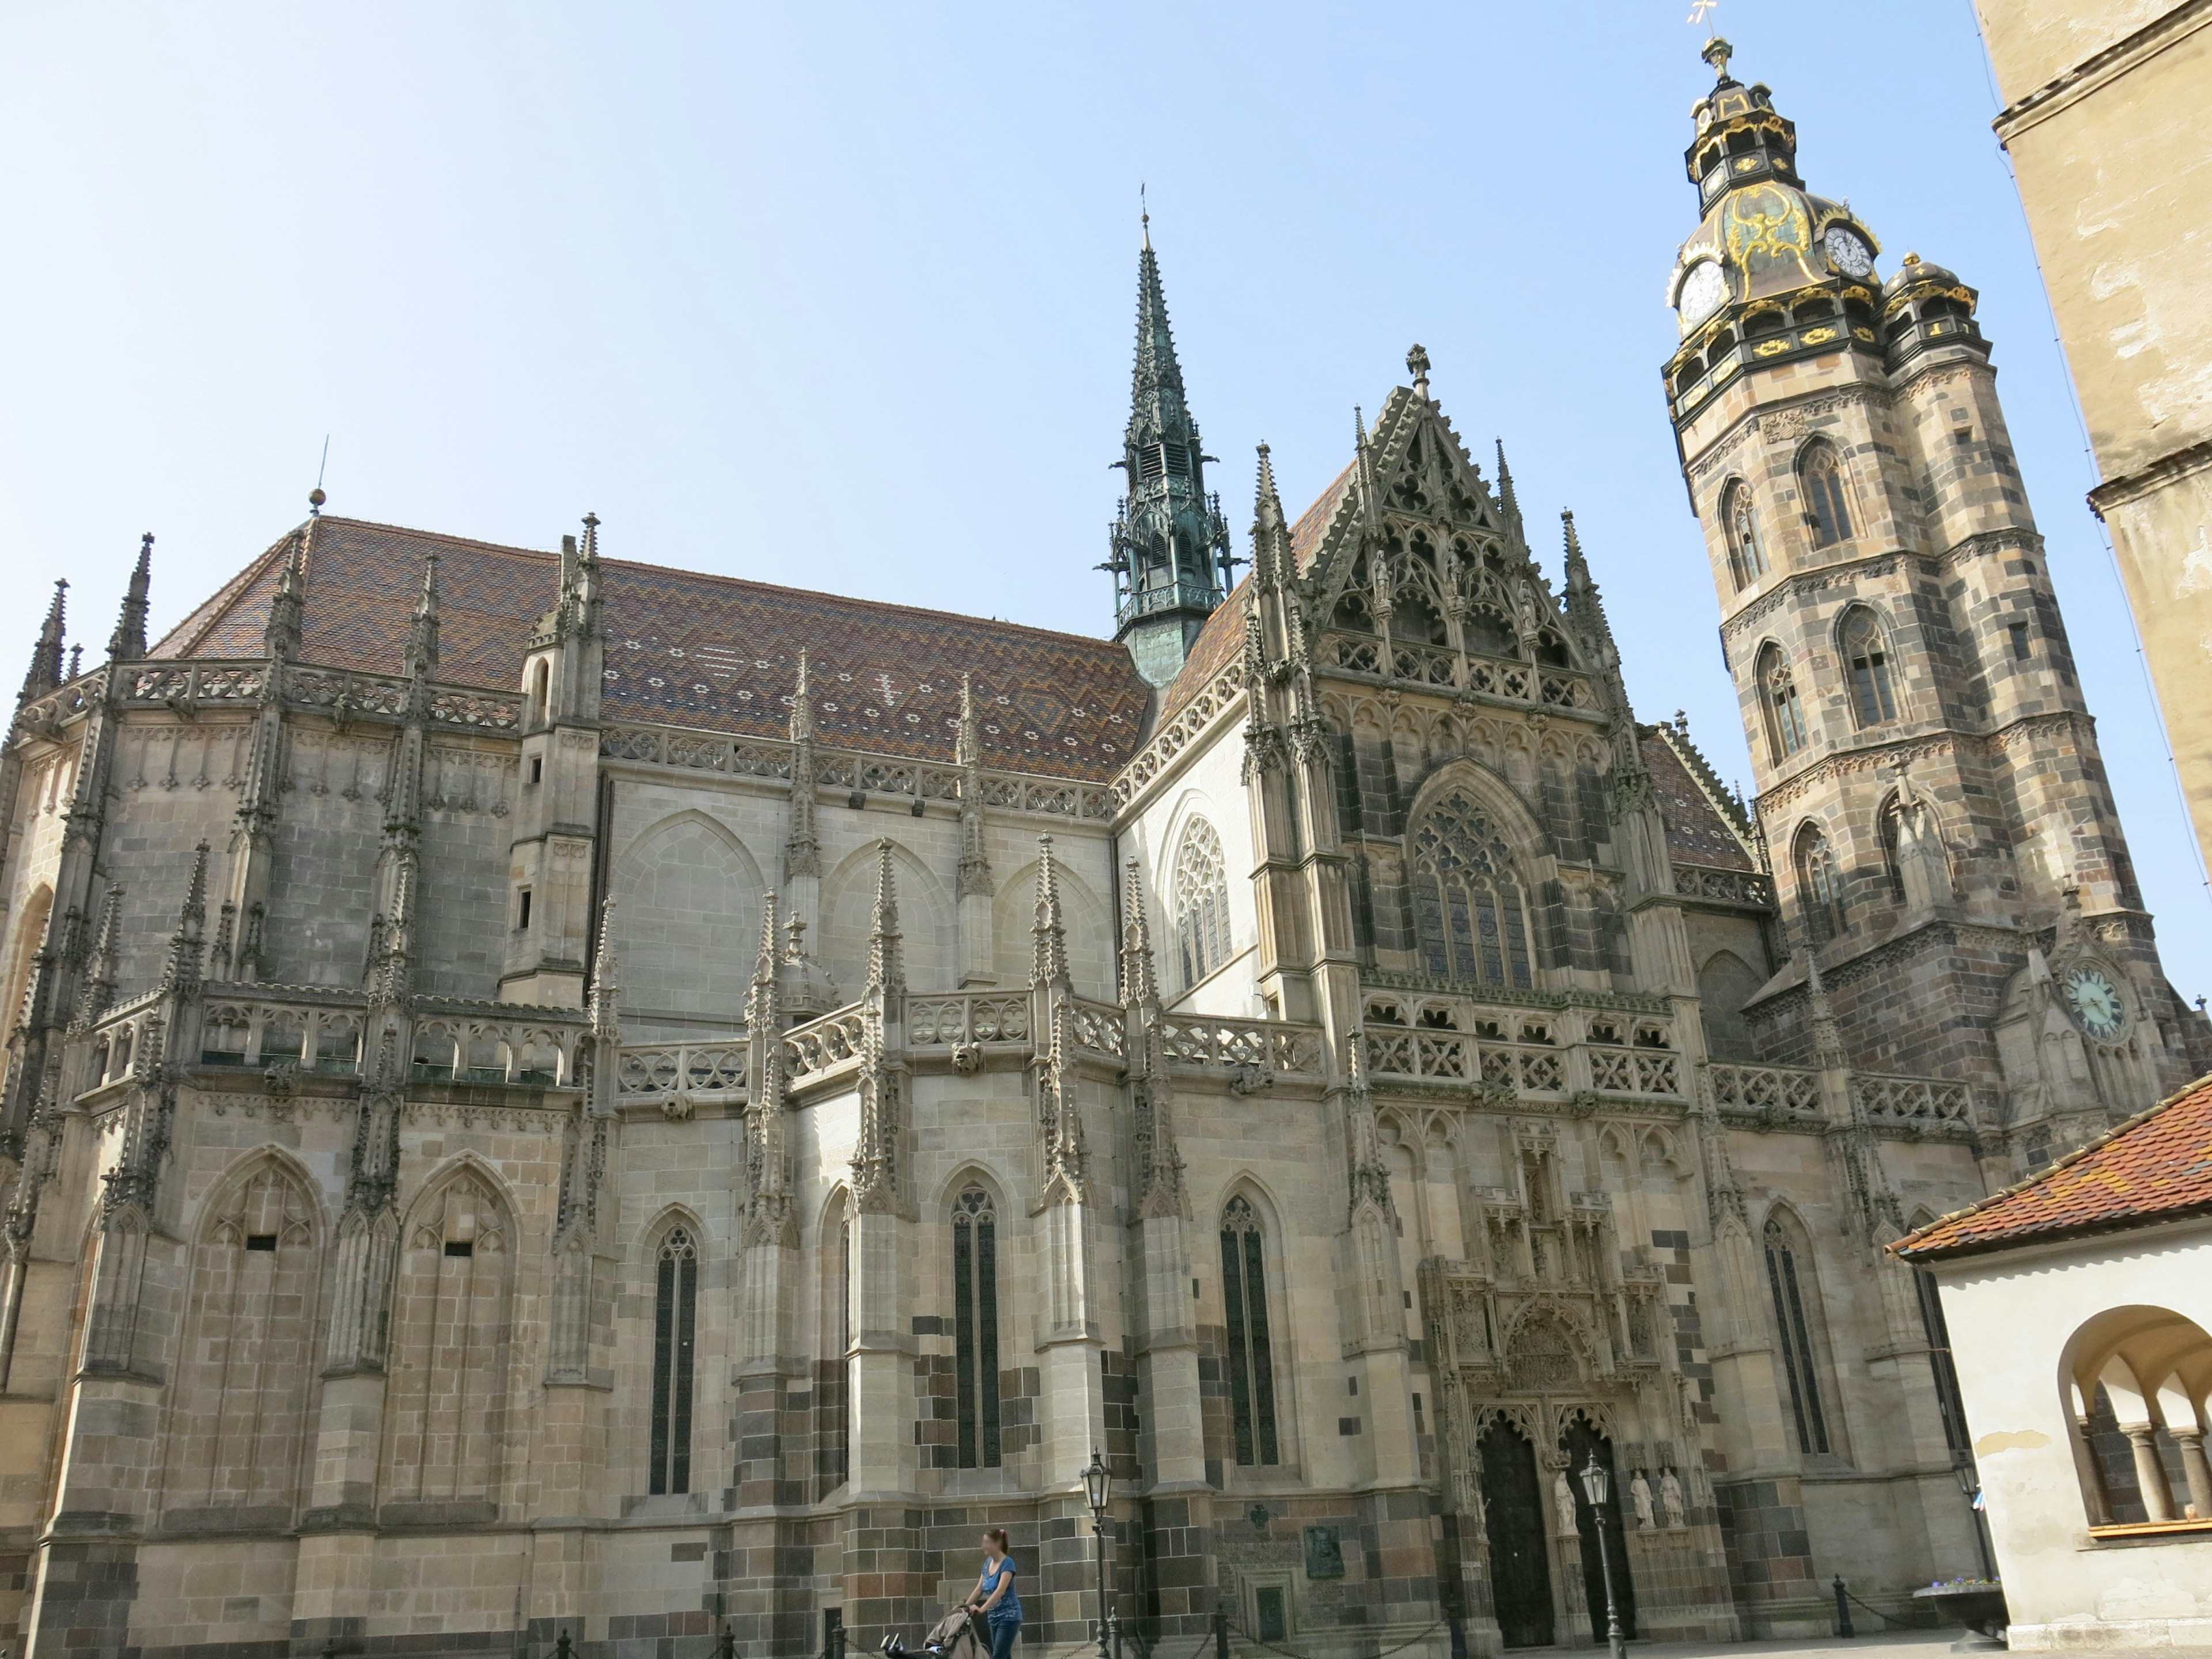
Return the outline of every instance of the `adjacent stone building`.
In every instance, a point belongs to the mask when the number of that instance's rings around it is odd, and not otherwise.
[[[1977,0],[1977,10],[2005,107],[1995,124],[2018,185],[2101,477],[2089,501],[2106,522],[2140,630],[2199,842],[2212,860],[2212,704],[2202,690],[2212,665],[2212,288],[2203,279],[2212,201],[2212,3],[2189,0]]]
[[[592,518],[555,555],[318,515],[285,535],[160,642],[145,637],[150,550],[96,667],[68,659],[59,595],[36,646],[4,755],[5,1277],[0,1279],[0,1613],[37,1656],[500,1652],[799,1656],[923,1626],[971,1581],[980,1528],[1012,1530],[1032,1643],[1072,1650],[1097,1613],[1080,1475],[1096,1449],[1112,1468],[1111,1608],[1134,1639],[1197,1645],[1224,1607],[1237,1633],[1318,1658],[1586,1644],[1604,1624],[1597,1520],[1573,1472],[1607,1462],[1622,1498],[1605,1531],[1631,1630],[1705,1640],[1826,1630],[1832,1573],[1880,1606],[1976,1554],[1953,1464],[1968,1455],[1934,1298],[1883,1245],[2141,1107],[2204,1065],[2207,1034],[2160,977],[1963,289],[1917,265],[1882,289],[1826,240],[1765,92],[1724,78],[1699,110],[1692,171],[1715,215],[1684,259],[1686,343],[1668,384],[1756,732],[1795,720],[1749,810],[1723,789],[1680,725],[1636,720],[1595,580],[1568,518],[1558,583],[1542,569],[1501,453],[1487,476],[1446,419],[1418,346],[1342,472],[1292,518],[1261,449],[1242,581],[1186,399],[1152,250],[1145,248],[1111,641],[617,561]],[[1811,446],[1852,527],[1832,544],[1791,528]],[[1741,591],[1727,572],[1741,490],[1763,562]]]

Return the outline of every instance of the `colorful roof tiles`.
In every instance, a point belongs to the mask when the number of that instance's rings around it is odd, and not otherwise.
[[[1889,1246],[1895,1254],[1911,1262],[1944,1259],[2057,1239],[2074,1237],[2212,1213],[2212,1077],[2207,1077],[2032,1177],[1972,1206],[1947,1216]]]
[[[825,742],[872,752],[951,762],[957,720],[960,673],[971,673],[987,765],[1103,783],[1131,757],[1145,725],[1150,692],[1120,644],[1024,626],[603,558],[606,715],[748,735],[783,736],[799,650],[810,652],[817,737]],[[296,532],[306,538],[302,659],[357,672],[398,674],[424,556],[439,556],[442,682],[503,689],[519,687],[525,647],[538,620],[556,600],[556,555],[326,517]],[[277,580],[295,538],[288,536],[154,647],[155,657],[258,657]]]

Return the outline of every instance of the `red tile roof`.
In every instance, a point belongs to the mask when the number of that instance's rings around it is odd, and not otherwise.
[[[1163,726],[1188,704],[1243,647],[1244,593],[1252,578],[1249,573],[1206,619],[1176,678],[1163,690],[1160,710],[1155,726]]]
[[[1640,749],[1660,802],[1669,850],[1674,860],[1702,866],[1749,871],[1758,868],[1739,837],[1728,825],[1709,796],[1665,737],[1654,729],[1642,736]]]
[[[782,736],[799,649],[809,651],[817,735],[827,744],[915,758],[951,760],[962,671],[971,673],[987,766],[1105,782],[1129,759],[1143,728],[1151,692],[1120,644],[1023,626],[605,558],[605,715],[749,735]],[[538,619],[556,600],[556,555],[325,516],[308,527],[301,659],[361,672],[398,673],[425,555],[440,556],[441,681],[501,689],[519,689],[525,647]],[[156,645],[155,657],[258,657],[268,611],[293,538],[288,536]]]
[[[1908,1261],[1948,1258],[2055,1239],[2109,1231],[2212,1213],[2212,1077],[2207,1077],[2032,1177],[1970,1207],[1944,1217],[1889,1247]]]

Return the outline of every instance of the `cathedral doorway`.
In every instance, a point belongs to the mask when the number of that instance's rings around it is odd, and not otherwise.
[[[1598,1516],[1583,1492],[1580,1473],[1593,1458],[1608,1473],[1613,1499],[1604,1512],[1605,1548],[1610,1558],[1615,1606],[1625,1638],[1636,1638],[1635,1598],[1622,1516],[1629,1496],[1614,1467],[1612,1442],[1579,1411],[1571,1418],[1559,1443],[1569,1458],[1585,1595],[1594,1636],[1602,1640],[1607,1633],[1605,1565],[1600,1555]]]
[[[1534,1445],[1509,1417],[1501,1413],[1494,1415],[1479,1440],[1480,1483],[1486,1514],[1494,1610],[1504,1648],[1548,1646],[1554,1642],[1554,1619],[1546,1553],[1544,1516]]]

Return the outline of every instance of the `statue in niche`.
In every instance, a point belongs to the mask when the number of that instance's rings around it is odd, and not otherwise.
[[[1686,1524],[1683,1490],[1674,1471],[1670,1468],[1662,1472],[1661,1494],[1668,1526],[1671,1529],[1682,1529]]]
[[[1555,1470],[1553,1484],[1553,1496],[1559,1534],[1562,1536],[1573,1535],[1577,1530],[1576,1498],[1565,1469]]]
[[[1652,1492],[1643,1470],[1638,1470],[1633,1474],[1630,1488],[1630,1498],[1640,1528],[1651,1528],[1655,1524]]]

